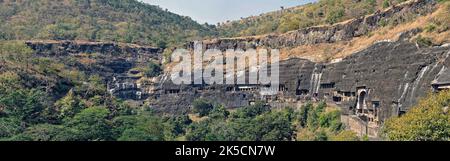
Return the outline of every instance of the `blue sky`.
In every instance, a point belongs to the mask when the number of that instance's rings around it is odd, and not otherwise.
[[[158,5],[162,8],[181,15],[189,16],[200,23],[204,23],[207,22],[211,24],[215,24],[218,22],[223,22],[227,20],[236,20],[241,18],[239,17],[246,17],[280,9],[281,6],[288,7],[296,6],[315,1],[316,0],[143,0],[143,1],[154,5]]]

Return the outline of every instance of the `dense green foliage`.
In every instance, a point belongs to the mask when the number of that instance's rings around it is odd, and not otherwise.
[[[220,106],[215,106],[213,110],[206,116],[206,119],[193,123],[187,128],[186,139],[193,141],[282,141],[291,141],[296,139],[301,140],[321,140],[319,141],[332,140],[340,141],[347,140],[359,140],[355,133],[343,130],[342,124],[340,121],[340,113],[336,109],[325,113],[326,104],[322,103],[315,107],[310,104],[303,106],[300,111],[296,111],[290,108],[286,108],[281,110],[272,110],[267,106],[262,103],[255,103],[257,104],[241,108],[233,112],[227,112]],[[314,135],[308,138],[302,136]],[[303,137],[298,139],[298,136]]]
[[[236,111],[229,114],[223,110],[221,106],[216,107],[208,116],[210,118],[194,123],[188,127],[186,137],[187,140],[196,141],[267,141],[271,140],[288,141],[293,139],[294,128],[292,124],[292,117],[293,113],[292,110],[288,109],[281,111],[272,111],[267,108],[261,103],[250,106],[241,108]]]
[[[198,115],[202,117],[205,116],[209,114],[212,109],[213,111],[213,105],[209,102],[205,100],[201,99],[196,99],[198,100],[194,100],[193,104],[192,102],[193,107],[193,111],[200,114]]]
[[[327,109],[327,105],[323,102],[322,102],[315,106],[309,103],[303,106],[297,115],[299,127],[299,129],[297,132],[297,140],[304,141],[356,141],[360,140],[354,132],[349,131],[345,131],[340,119],[340,112],[336,109]]]
[[[383,131],[385,135],[388,140],[413,141],[450,141],[450,115],[449,111],[450,99],[450,91],[446,90],[448,91],[443,91],[438,94],[433,94],[426,98],[422,100],[416,107],[412,108],[409,112],[402,116],[398,118],[393,118],[387,121],[385,124]]]
[[[331,24],[373,13],[378,10],[380,10],[393,4],[397,4],[406,1],[404,0],[394,0],[386,2],[382,0],[320,0],[316,3],[313,3],[302,6],[291,8],[247,18],[242,19],[238,21],[233,21],[221,24],[219,24],[218,28],[220,35],[225,37],[242,36],[248,36],[266,34],[274,32],[282,33],[293,30],[318,25]]]
[[[106,87],[103,77],[93,74],[89,76],[70,65],[71,63],[61,64],[58,60],[39,57],[29,57],[32,52],[23,42],[15,41],[0,42],[1,63],[0,76],[0,140],[48,141],[77,140],[102,141],[107,140],[165,140],[166,136],[172,136],[172,131],[180,131],[177,126],[169,126],[169,121],[161,121],[172,119],[157,116],[146,110],[141,110],[131,106],[125,102],[112,97],[106,92]]]
[[[146,76],[149,77],[154,77],[158,76],[162,73],[163,69],[162,69],[161,65],[158,64],[152,61],[150,61],[144,70]]]
[[[134,0],[67,0],[63,1],[57,0],[47,0],[15,1],[5,0],[0,2],[0,40],[20,40],[39,39],[72,40],[111,41],[144,44],[150,44],[161,47],[186,42],[187,40],[198,39],[208,35],[214,35],[214,26],[199,24],[188,17],[176,15],[158,7]]]

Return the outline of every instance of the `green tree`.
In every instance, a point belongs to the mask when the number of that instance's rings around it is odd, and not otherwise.
[[[187,128],[192,122],[188,115],[181,115],[177,116],[172,116],[168,118],[165,118],[168,120],[164,122],[165,126],[165,140],[173,140],[177,138],[186,134],[186,130]]]
[[[207,121],[200,121],[202,122],[192,124],[189,128],[189,130],[187,134],[186,135],[186,139],[190,141],[213,141],[208,139],[208,135],[211,135],[212,131],[210,131],[209,124],[209,120],[205,120]]]
[[[24,42],[20,41],[3,41],[5,42],[0,42],[0,53],[1,61],[12,61],[18,63],[24,64],[28,69],[30,61],[30,60],[33,53],[33,50],[27,46]]]
[[[203,99],[198,99],[194,100],[192,104],[193,106],[193,111],[199,114],[199,116],[203,117],[204,116],[208,115],[210,111],[214,108],[213,104]]]
[[[35,125],[28,128],[22,133],[18,135],[11,138],[11,140],[20,141],[70,141],[72,136],[68,135],[67,136],[67,131],[71,130],[61,125],[45,124],[37,124],[39,125]]]
[[[340,115],[341,115],[340,111],[336,110],[334,110],[332,111],[326,112],[321,114],[319,117],[319,123],[320,127],[330,128],[330,130],[335,131],[339,131],[342,127],[343,126],[340,120]]]
[[[319,129],[319,120],[318,120],[320,115],[317,109],[318,108],[315,108],[309,112],[307,118],[307,128],[312,131],[315,131],[318,127]]]
[[[7,71],[5,72],[0,74],[0,92],[1,94],[0,95],[12,92],[14,90],[22,88],[22,80],[20,76],[16,73],[11,71]]]
[[[146,76],[150,77],[154,77],[159,76],[162,72],[163,71],[160,65],[152,61],[150,61],[145,69],[145,71],[144,71],[146,75]]]
[[[218,106],[214,107],[212,111],[210,111],[208,116],[211,118],[216,119],[220,119],[220,118],[224,119],[228,118],[229,114],[230,116],[230,112],[228,112],[223,106]]]
[[[119,134],[119,138],[116,140],[123,141],[163,141],[165,138],[165,131],[168,130],[161,118],[157,117],[150,113],[146,112],[145,113],[137,115],[123,116],[118,118],[114,120],[114,126],[116,130],[116,134]]]
[[[88,78],[88,82],[80,85],[75,86],[73,93],[74,91],[74,93],[79,95],[84,99],[92,98],[96,96],[103,96],[106,92],[106,86],[102,79],[102,77],[98,75],[92,75]]]
[[[0,98],[0,106],[3,106],[4,108],[3,112],[9,116],[18,118],[23,121],[29,123],[36,123],[43,120],[40,116],[45,108],[47,107],[45,99],[48,98],[44,92],[37,90],[33,89],[31,90],[16,90],[9,93]]]
[[[245,118],[249,118],[257,116],[267,112],[270,112],[270,107],[265,105],[263,102],[257,102],[253,105],[247,106],[240,109],[235,113],[234,112],[233,117]]]
[[[98,141],[111,140],[112,135],[111,126],[108,118],[110,111],[104,107],[91,107],[81,111],[81,112],[77,114],[65,124],[71,128],[75,131],[75,139],[82,141]]]
[[[420,101],[418,105],[414,107],[404,115],[400,117],[387,120],[382,131],[388,140],[418,141],[429,141],[450,140],[450,113],[448,112],[448,108],[450,104],[450,91],[446,90],[448,91],[443,91],[438,94],[432,94],[426,98]]]
[[[428,47],[433,45],[432,39],[428,37],[422,37],[422,35],[419,35],[418,37],[417,35],[416,42],[420,47]]]
[[[298,117],[299,123],[300,121],[300,126],[303,127],[303,128],[307,126],[307,124],[309,113],[314,107],[313,107],[312,103],[308,102],[307,104],[302,106],[299,113]]]
[[[292,123],[289,117],[291,117],[283,114],[285,113],[281,112],[270,112],[272,113],[267,113],[261,116],[256,118],[257,123],[253,126],[260,126],[260,128],[257,134],[261,136],[261,141],[291,141],[292,139],[293,134]]]
[[[13,136],[22,132],[23,128],[21,122],[21,120],[13,117],[4,117],[0,116],[0,139],[4,138],[8,138]]]
[[[342,17],[344,17],[345,13],[345,10],[342,8],[336,8],[338,9],[333,9],[332,11],[327,13],[326,18],[326,22],[330,24],[333,24],[338,22],[341,21]]]
[[[73,117],[74,115],[78,113],[83,109],[85,108],[85,106],[81,99],[76,96],[73,91],[74,90],[70,90],[67,94],[66,96],[59,100],[55,103],[56,108],[59,109],[59,118]]]

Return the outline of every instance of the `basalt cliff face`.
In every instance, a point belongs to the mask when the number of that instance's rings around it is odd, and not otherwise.
[[[156,111],[172,113],[185,113],[190,111],[192,101],[198,98],[204,98],[223,105],[228,108],[238,108],[259,101],[264,101],[273,108],[298,107],[308,101],[324,101],[339,106],[343,112],[343,122],[359,134],[376,137],[380,126],[387,118],[399,116],[403,114],[423,97],[431,92],[449,88],[450,66],[450,46],[446,44],[440,46],[424,47],[409,40],[422,30],[414,29],[399,34],[397,41],[382,41],[372,44],[367,48],[344,58],[330,62],[314,62],[306,59],[294,58],[280,61],[280,85],[276,94],[267,95],[260,91],[266,86],[261,84],[231,85],[174,85],[168,73],[162,76],[156,91],[150,98],[151,105]],[[356,37],[363,35],[380,27],[380,22],[385,21],[403,22],[405,14],[424,15],[432,12],[436,7],[436,2],[431,0],[414,0],[365,17],[330,26],[313,27],[290,32],[285,34],[253,37],[206,40],[201,42],[203,50],[216,49],[223,51],[231,49],[289,48],[304,45],[323,43],[331,43],[350,40]],[[195,43],[191,42],[185,46],[193,52]]]
[[[419,98],[445,84],[450,73],[447,69],[450,64],[449,56],[450,52],[450,46],[441,46],[421,48],[417,47],[415,43],[402,40],[395,42],[379,42],[366,49],[335,63],[317,63],[302,59],[291,59],[280,62],[280,88],[278,94],[270,98],[263,96],[259,93],[261,85],[230,85],[218,86],[204,85],[200,86],[190,85],[178,86],[170,83],[170,78],[163,79],[162,92],[155,103],[155,108],[169,112],[185,112],[189,110],[190,102],[199,97],[206,97],[223,104],[227,107],[236,108],[258,100],[267,100],[275,105],[285,103],[286,105],[314,99],[323,99],[342,106],[345,112],[363,112],[364,108],[366,113],[371,112],[380,121],[392,116],[396,116],[406,111],[419,100]]]

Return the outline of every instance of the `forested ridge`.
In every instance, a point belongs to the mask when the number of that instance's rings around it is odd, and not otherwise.
[[[218,31],[222,37],[248,36],[252,36],[273,33],[285,33],[285,32],[318,25],[328,25],[371,14],[406,1],[407,0],[318,0],[317,2],[290,8],[283,8],[277,11],[245,18],[241,18],[241,20],[229,21],[218,24]]]
[[[204,38],[215,35],[215,31],[214,26],[203,24],[199,24],[188,17],[177,15],[159,7],[134,0],[2,0],[0,3],[0,40],[24,40],[37,39],[70,40],[110,41],[151,45],[164,48],[168,45],[174,45],[191,40]]]
[[[225,37],[250,36],[272,33],[281,33],[311,26],[331,24],[373,13],[406,0],[397,0],[392,1],[384,0],[319,0],[318,2],[281,10],[256,16],[220,23],[216,25],[199,24],[188,17],[174,14],[159,7],[134,0],[40,0],[22,1],[2,0],[0,7],[0,39],[7,40],[51,39],[58,40],[70,40],[111,41],[144,44],[150,44],[154,46],[165,47],[172,45],[178,45],[188,41],[217,37]]]

